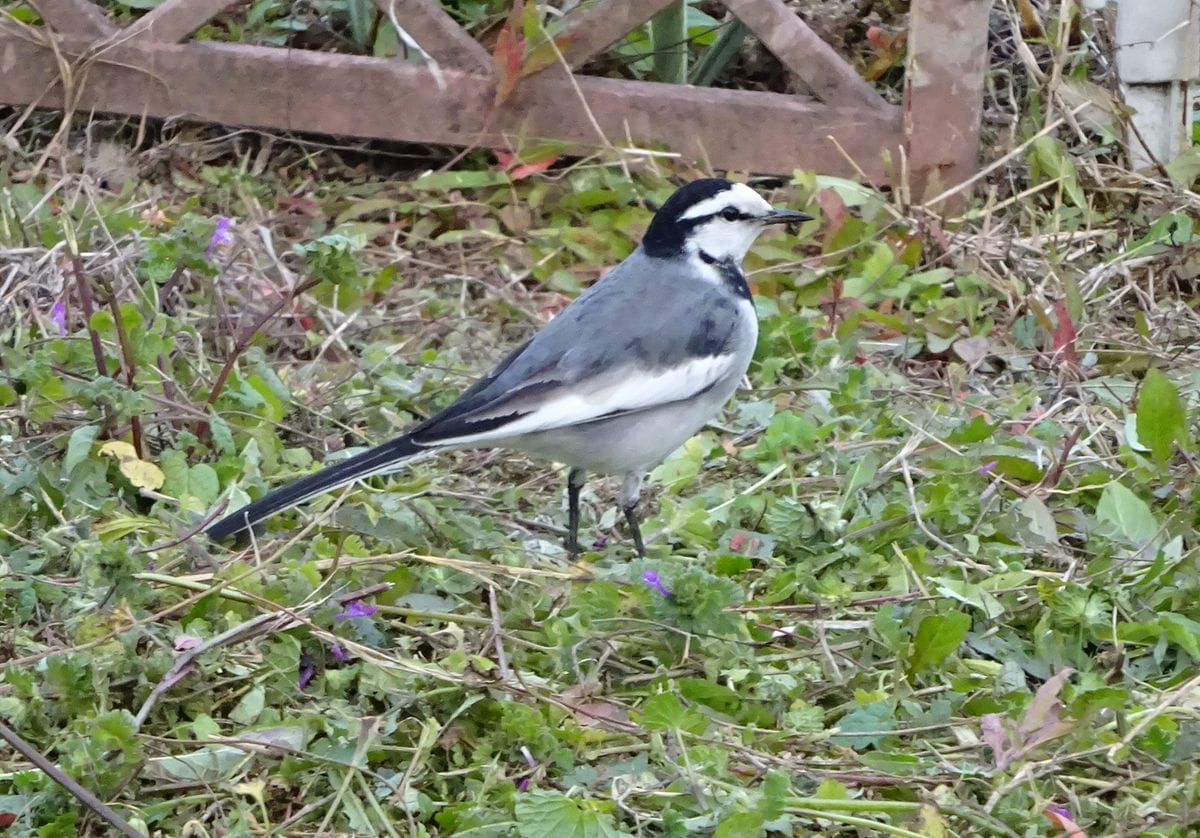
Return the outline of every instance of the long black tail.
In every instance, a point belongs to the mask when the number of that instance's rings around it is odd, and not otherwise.
[[[364,478],[395,471],[411,458],[430,450],[416,444],[406,435],[378,446],[269,493],[262,498],[236,510],[208,527],[205,532],[213,539],[219,541],[247,530],[274,514],[297,505],[316,496]]]

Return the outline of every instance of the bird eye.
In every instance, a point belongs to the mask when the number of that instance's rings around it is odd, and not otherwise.
[[[722,210],[720,214],[723,219],[727,221],[738,221],[741,217],[741,213],[736,208],[728,207]]]

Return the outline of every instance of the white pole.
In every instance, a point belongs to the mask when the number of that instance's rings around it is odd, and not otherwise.
[[[1135,112],[1127,139],[1133,166],[1139,168],[1172,160],[1190,145],[1192,87],[1200,75],[1200,4],[1194,0],[1114,0],[1116,4],[1115,38],[1117,49],[1117,67],[1126,101]]]

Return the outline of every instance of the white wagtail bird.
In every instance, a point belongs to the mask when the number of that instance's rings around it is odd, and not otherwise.
[[[677,190],[656,213],[637,249],[441,412],[413,426],[401,436],[271,492],[209,526],[206,533],[218,540],[248,529],[269,516],[331,490],[373,476],[395,472],[419,455],[451,449],[502,447],[568,466],[568,552],[578,555],[579,497],[587,472],[623,477],[620,502],[639,557],[645,554],[636,511],[644,476],[717,414],[742,381],[755,349],[759,327],[741,261],[757,237],[770,224],[811,220],[804,212],[774,208],[750,187],[716,178],[696,180]]]

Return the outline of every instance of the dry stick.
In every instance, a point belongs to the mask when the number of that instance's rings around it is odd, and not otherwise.
[[[112,312],[119,345],[121,352],[127,387],[132,391],[137,389],[135,379],[137,369],[135,354],[121,315],[119,304],[111,284],[102,274],[99,279],[108,298],[108,304]],[[130,422],[132,441],[138,459],[144,459],[141,418],[135,415],[130,417]]]
[[[132,551],[133,555],[143,554],[163,550],[186,542],[202,530],[227,508],[230,498],[226,498],[196,524],[181,535],[169,541],[152,545]]]
[[[503,681],[507,682],[511,680],[512,673],[509,667],[503,643],[503,629],[501,623],[495,587],[488,583],[488,593],[491,616],[491,623],[494,644],[500,676]]]
[[[169,309],[166,302],[171,292],[181,279],[185,270],[185,266],[181,264],[176,266],[169,278],[158,290],[159,309],[168,314],[173,314],[173,307]],[[159,369],[163,374],[162,384],[165,397],[173,401],[178,401],[179,392],[174,382],[167,373],[168,366],[166,357],[161,354],[156,358]],[[152,309],[148,321],[148,326],[158,314],[158,309]],[[177,428],[182,427],[181,423],[171,422],[172,426]]]
[[[85,806],[121,834],[129,838],[144,838],[143,834],[134,828],[110,807],[48,760],[4,723],[0,721],[0,738],[4,739],[11,747],[77,799]]]
[[[295,299],[301,294],[319,284],[321,280],[314,278],[296,287],[290,294],[283,296],[270,308],[249,328],[244,330],[219,373],[207,400],[209,406],[213,405],[223,389],[235,363],[261,328],[287,304]]]
[[[161,285],[158,292],[159,306],[166,312],[166,298],[182,278],[185,268],[186,267],[182,264],[176,266],[169,278]]]
[[[95,306],[90,286],[83,267],[82,261],[75,247],[68,244],[71,264],[75,277],[82,310],[86,319],[87,327],[98,372],[102,376],[108,376],[104,355],[103,347],[98,333],[92,326],[92,318],[95,312]]]
[[[180,654],[172,666],[147,697],[134,719],[134,731],[139,730],[153,708],[161,697],[187,675],[197,657],[207,651],[229,643],[246,641],[260,634],[290,628],[299,623],[293,613],[267,612],[240,624]],[[310,611],[314,606],[309,606],[298,613]]]

